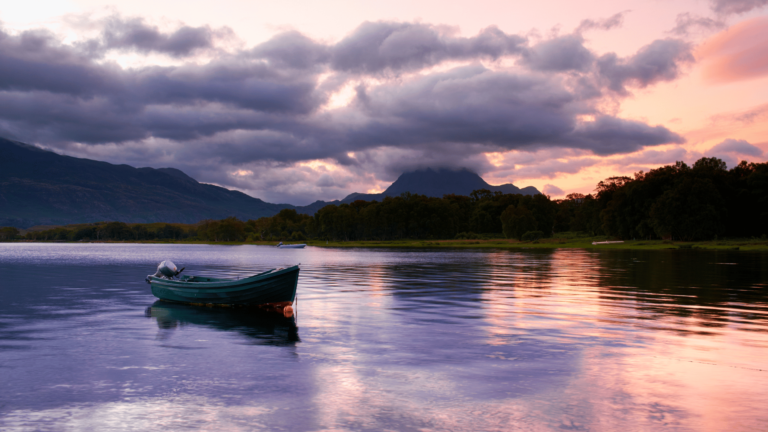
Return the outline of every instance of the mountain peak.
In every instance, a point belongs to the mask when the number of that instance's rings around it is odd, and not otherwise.
[[[380,200],[387,196],[398,196],[406,192],[424,195],[432,197],[441,197],[448,194],[452,194],[468,196],[475,190],[486,189],[493,192],[497,191],[507,194],[516,194],[533,195],[541,193],[531,186],[521,189],[511,184],[505,184],[497,186],[490,185],[477,174],[465,168],[459,169],[438,168],[438,169],[427,168],[404,173],[381,194],[366,194],[352,193],[341,201],[347,203],[357,200]]]

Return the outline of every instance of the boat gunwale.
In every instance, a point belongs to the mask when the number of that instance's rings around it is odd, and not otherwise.
[[[198,291],[207,289],[217,291],[229,288],[238,288],[244,285],[248,285],[258,281],[276,276],[282,275],[289,272],[300,270],[299,265],[290,267],[275,271],[268,271],[255,275],[240,279],[227,279],[223,281],[198,282],[183,280],[172,280],[156,277],[153,275],[148,276],[149,282],[168,289]]]

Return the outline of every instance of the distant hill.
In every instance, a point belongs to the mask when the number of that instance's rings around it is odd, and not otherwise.
[[[399,178],[382,193],[378,194],[370,194],[352,193],[340,201],[344,203],[350,203],[356,200],[363,200],[368,201],[375,200],[380,201],[387,196],[398,196],[405,192],[415,193],[432,197],[441,197],[448,194],[452,194],[469,196],[474,190],[485,189],[493,192],[497,191],[507,194],[535,195],[541,193],[534,187],[519,188],[511,184],[505,184],[497,186],[490,185],[477,174],[465,169],[459,170],[442,169],[434,170],[429,168],[424,170],[420,170],[402,174]]]
[[[287,204],[272,204],[236,191],[200,183],[178,170],[171,168],[140,168],[60,155],[21,143],[0,138],[0,226],[13,226],[25,228],[35,225],[58,225],[99,221],[196,223],[205,218],[218,219],[234,216],[244,220],[273,215],[285,208],[295,208]]]
[[[423,170],[403,174],[382,194],[367,194],[353,193],[339,201],[317,201],[306,206],[268,203],[240,192],[198,182],[181,171],[173,168],[139,168],[61,155],[22,143],[0,138],[0,226],[12,226],[26,228],[37,225],[60,225],[106,221],[120,221],[130,223],[166,222],[195,223],[205,219],[221,219],[234,216],[242,220],[271,216],[286,208],[312,215],[326,205],[352,202],[359,199],[380,201],[386,196],[398,196],[404,192],[408,192],[437,197],[447,194],[469,195],[473,190],[484,189],[506,193],[536,194],[540,192],[531,187],[520,189],[510,184],[491,186],[476,174],[466,170]]]

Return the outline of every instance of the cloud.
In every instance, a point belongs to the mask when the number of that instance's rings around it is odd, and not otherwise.
[[[751,144],[744,140],[727,139],[712,147],[712,148],[707,151],[712,154],[717,153],[733,153],[741,155],[755,156],[759,157],[763,155],[763,151],[759,148]]]
[[[606,162],[617,167],[620,172],[634,171],[651,168],[661,165],[673,164],[677,161],[684,161],[690,165],[703,157],[716,157],[725,161],[729,167],[734,167],[745,158],[753,160],[763,157],[763,150],[743,140],[727,139],[703,152],[687,149],[681,146],[671,146],[661,149],[647,149],[631,154],[611,158]]]
[[[564,191],[558,187],[554,185],[548,184],[546,184],[543,188],[542,192],[546,195],[557,197],[555,196],[562,196],[564,195]]]
[[[79,40],[72,45],[89,55],[95,57],[103,57],[107,52],[114,51],[131,52],[143,54],[156,53],[163,54],[179,59],[210,51],[214,51],[219,43],[229,42],[235,38],[233,31],[229,27],[212,28],[208,26],[193,27],[181,24],[172,30],[164,30],[140,17],[125,17],[119,14],[114,14],[100,18],[94,18],[89,14],[83,15],[67,15],[63,21],[74,31],[90,33],[92,37]]]
[[[721,15],[743,14],[755,9],[761,8],[768,5],[768,0],[710,0],[712,10]]]
[[[581,21],[580,25],[574,31],[575,34],[580,34],[586,31],[595,29],[604,30],[609,30],[623,26],[625,12],[619,12],[606,19],[598,20],[586,19]]]
[[[580,172],[582,169],[597,165],[600,161],[595,158],[581,158],[564,161],[562,160],[548,160],[517,168],[510,173],[517,179],[526,179],[545,178],[552,179],[563,174],[574,174]]]
[[[530,46],[525,38],[490,27],[471,37],[462,37],[450,28],[418,23],[366,22],[337,43],[318,42],[296,31],[283,32],[262,44],[229,52],[216,49],[217,29],[183,26],[168,32],[138,18],[114,18],[90,21],[99,37],[68,43],[48,31],[0,32],[0,134],[84,156],[131,164],[178,167],[199,180],[272,196],[279,191],[292,199],[318,194],[332,194],[357,184],[351,178],[365,178],[365,186],[375,187],[383,179],[392,180],[404,171],[429,167],[468,168],[480,173],[496,171],[484,153],[551,149],[600,155],[625,154],[661,144],[682,142],[683,138],[666,128],[620,118],[600,110],[603,102],[629,95],[629,89],[676,78],[689,53],[684,42],[668,39],[654,42],[626,59],[610,54],[600,56],[586,48],[580,35],[553,37]],[[105,59],[104,50],[125,50],[143,54],[160,53],[176,58],[172,64],[125,67]],[[584,158],[577,164],[562,162],[514,171],[526,175],[554,173],[595,162]],[[329,107],[331,96],[343,89],[356,89],[350,105]],[[344,175],[300,166],[307,161],[332,161]],[[253,175],[231,175],[249,170]],[[581,121],[588,115],[595,121]]]
[[[331,65],[334,70],[356,73],[376,74],[384,72],[397,72],[423,69],[447,60],[464,60],[484,57],[495,59],[504,55],[520,53],[526,40],[520,36],[507,34],[495,27],[484,28],[477,36],[469,38],[454,37],[452,29],[418,23],[380,22],[364,22],[354,31],[331,48]]]
[[[336,183],[332,176],[325,174],[321,175],[321,176],[316,183],[317,186],[324,187],[336,186]]]
[[[447,143],[462,143],[473,147],[478,151],[500,151],[518,149],[532,149],[548,146],[575,148],[590,150],[598,154],[610,154],[636,151],[639,147],[682,141],[681,137],[661,126],[652,127],[639,122],[601,115],[595,122],[579,124],[575,116],[581,111],[591,109],[588,104],[576,98],[560,80],[535,76],[492,71],[479,66],[469,66],[418,78],[403,84],[381,85],[367,94],[365,105],[353,107],[367,114],[367,121],[347,129],[347,138],[352,143],[366,143],[370,146],[405,146],[439,151]]]
[[[680,13],[676,18],[676,26],[669,32],[678,36],[688,36],[695,28],[705,32],[709,32],[722,29],[726,25],[724,21],[705,17],[696,16],[689,13]]]
[[[611,159],[609,163],[624,168],[654,166],[669,164],[679,161],[690,161],[702,156],[698,155],[692,155],[689,151],[684,148],[679,146],[663,149],[649,149],[632,154],[616,158]]]
[[[0,30],[0,91],[15,91],[30,92],[39,91],[91,97],[103,92],[118,91],[118,86],[115,77],[121,73],[119,69],[110,65],[96,66],[91,59],[77,50],[64,45],[51,32],[38,30],[25,31],[15,36]]]
[[[696,55],[704,64],[704,76],[711,81],[718,82],[731,82],[756,78],[768,75],[768,17],[757,17],[737,24],[705,41],[697,50]]]
[[[662,126],[652,127],[638,121],[628,120],[607,116],[600,116],[593,122],[584,123],[575,129],[569,147],[588,149],[599,155],[605,155],[635,152],[643,147],[671,143],[681,143],[685,141],[681,136],[670,131]]]
[[[575,174],[586,168],[599,164],[601,159],[591,156],[588,152],[577,150],[542,149],[531,152],[510,152],[505,155],[501,164],[493,173],[493,177],[501,179],[511,176],[516,181],[522,179],[539,179],[543,178],[552,179],[565,174]]]
[[[534,70],[547,71],[566,71],[570,70],[581,71],[585,71],[592,67],[594,60],[594,55],[588,49],[583,46],[583,39],[577,35],[568,35],[547,40],[536,45],[524,53],[521,63]]]
[[[617,55],[613,53],[602,55],[597,61],[600,75],[606,79],[611,90],[621,94],[627,94],[626,86],[631,85],[641,88],[663,81],[671,81],[677,78],[680,74],[681,65],[695,61],[691,52],[691,47],[688,43],[678,39],[661,39],[643,47],[632,57],[620,60]]]
[[[703,154],[699,156],[716,157],[726,162],[727,166],[731,168],[735,167],[743,160],[749,160],[762,159],[763,155],[763,151],[759,148],[751,144],[744,140],[726,139],[708,150]]]
[[[257,46],[251,50],[251,54],[257,58],[264,58],[277,65],[282,66],[301,69],[307,69],[317,67],[318,65],[327,63],[330,59],[330,51],[328,46],[321,44],[294,30],[279,34],[268,41]]]
[[[350,167],[354,172],[374,174],[377,179],[392,182],[403,173],[428,168],[438,167],[452,169],[466,169],[481,174],[491,171],[494,167],[490,163],[484,154],[467,146],[446,144],[441,147],[443,151],[433,151],[429,149],[413,149],[392,147],[378,148],[361,152],[355,154],[356,167]]]
[[[131,50],[141,52],[156,52],[166,54],[175,57],[189,56],[197,50],[213,48],[215,39],[221,35],[232,33],[228,28],[214,30],[207,26],[197,27],[183,26],[172,32],[164,33],[156,26],[150,25],[140,18],[123,18],[119,16],[113,16],[104,20],[102,35],[104,49],[110,49]]]
[[[726,118],[730,117],[731,120],[739,122],[745,125],[751,124],[758,120],[762,120],[763,118],[768,117],[768,104],[764,104],[754,108],[750,109],[736,114],[731,116],[726,116]]]
[[[292,73],[270,65],[226,56],[203,65],[187,64],[179,66],[124,69],[112,63],[98,63],[74,47],[61,44],[51,33],[27,30],[17,35],[0,32],[0,123],[6,131],[15,131],[20,137],[47,142],[73,141],[97,144],[130,141],[153,136],[186,139],[234,129],[261,129],[275,122],[275,113],[301,115],[312,111],[325,101],[326,95],[316,89],[316,77]]]

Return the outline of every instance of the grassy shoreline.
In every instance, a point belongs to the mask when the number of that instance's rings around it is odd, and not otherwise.
[[[554,249],[561,248],[574,249],[619,249],[652,250],[675,249],[735,250],[754,251],[768,251],[768,240],[732,240],[697,242],[672,242],[659,240],[639,241],[627,241],[620,243],[597,245],[592,244],[593,239],[554,239],[543,239],[532,242],[523,242],[515,240],[499,239],[457,240],[414,240],[392,241],[326,242],[307,242],[308,245],[324,247],[363,247],[396,248],[484,248],[507,249]]]
[[[691,249],[716,250],[768,251],[768,240],[762,239],[736,239],[693,242],[677,242],[658,240],[632,240],[619,243],[600,245],[593,245],[592,241],[604,241],[606,238],[552,238],[529,242],[506,239],[441,240],[407,240],[385,241],[354,241],[346,242],[310,240],[305,243],[310,246],[336,248],[449,248],[538,249],[554,249],[558,248],[638,250]],[[201,244],[224,245],[255,245],[276,246],[275,241],[238,242],[180,241],[152,240],[150,241],[93,241],[84,243],[110,243],[121,244],[127,243],[146,244]],[[49,243],[83,243],[79,242],[57,241],[32,241],[25,240],[12,242]]]

